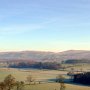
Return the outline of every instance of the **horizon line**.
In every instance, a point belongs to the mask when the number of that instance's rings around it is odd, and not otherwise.
[[[84,49],[80,50],[82,49],[69,49],[65,50],[62,50],[58,51],[60,50],[56,51],[44,50],[0,50],[0,53],[9,52],[27,52],[31,51],[36,52],[52,52],[56,53],[68,51],[90,51],[90,50]]]

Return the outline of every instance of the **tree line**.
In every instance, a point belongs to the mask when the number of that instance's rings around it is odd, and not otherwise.
[[[70,60],[65,60],[65,62],[63,63],[68,64],[72,64],[85,63],[90,63],[90,60],[84,59],[68,59]]]
[[[33,63],[23,62],[18,62],[20,63],[9,64],[9,67],[12,68],[30,68],[43,69],[55,69],[56,70],[61,68],[61,64],[56,62],[37,62]]]
[[[83,73],[75,74],[74,77],[73,81],[77,83],[85,84],[90,85],[90,72],[87,72]]]

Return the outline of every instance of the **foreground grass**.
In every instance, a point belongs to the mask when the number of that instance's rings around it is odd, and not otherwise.
[[[45,83],[43,84],[30,85],[26,85],[22,90],[60,90],[60,86],[59,83]],[[66,85],[66,89],[64,90],[90,90],[90,87],[84,86],[73,85],[69,84],[64,84]],[[15,88],[14,90],[16,90]]]

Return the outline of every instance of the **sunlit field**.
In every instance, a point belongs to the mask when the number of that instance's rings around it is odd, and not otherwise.
[[[12,74],[16,79],[17,80],[22,81],[26,81],[26,77],[29,75],[32,75],[36,80],[37,82],[39,80],[46,81],[50,79],[55,79],[57,75],[61,74],[65,74],[64,75],[68,72],[64,71],[52,70],[38,70],[32,69],[28,70],[18,69],[11,69],[5,68],[1,68],[0,71],[0,80],[1,82],[4,78],[5,77],[9,74]]]
[[[33,85],[29,86],[29,85],[25,87],[25,89],[23,90],[56,90],[54,89],[59,90],[60,90],[60,85],[57,83],[46,83],[44,84],[38,84],[40,85],[36,84],[38,85]],[[90,87],[83,86],[73,85],[70,84],[66,84],[66,89],[64,90],[90,90]]]
[[[16,81],[25,81],[23,82],[27,83],[27,79],[25,78],[29,75],[32,75],[35,79],[36,82],[35,86],[32,82],[32,85],[25,85],[23,88],[23,90],[60,90],[60,84],[58,83],[56,83],[52,80],[55,79],[57,75],[61,74],[65,76],[65,78],[67,78],[66,73],[67,75],[67,71],[52,70],[36,70],[32,69],[28,70],[19,69],[15,69],[9,68],[11,69],[5,68],[0,68],[0,81],[3,81],[5,77],[9,74],[12,74],[16,79]],[[79,84],[76,85],[72,83],[73,84],[65,83],[66,89],[64,90],[90,90],[90,87],[89,86],[77,85]],[[39,85],[38,81],[42,81],[41,82]],[[16,88],[12,89],[15,90],[16,90]]]

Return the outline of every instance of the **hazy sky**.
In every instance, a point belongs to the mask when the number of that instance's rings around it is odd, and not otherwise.
[[[72,49],[81,50],[90,50],[90,0],[0,0],[0,51],[4,51],[23,50],[28,50],[53,51],[60,51]]]

